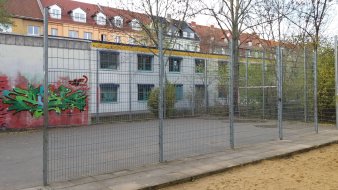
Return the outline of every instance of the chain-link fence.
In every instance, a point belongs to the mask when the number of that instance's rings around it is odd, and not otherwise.
[[[159,57],[147,48],[117,44],[94,42],[89,50],[80,50],[72,48],[49,48],[49,71],[50,95],[61,96],[70,108],[58,114],[64,115],[62,127],[59,125],[48,129],[49,142],[48,151],[48,181],[58,181],[121,170],[142,165],[178,159],[190,156],[220,151],[230,148],[228,99],[229,93],[229,56],[223,55],[173,51],[165,55],[164,116],[162,125],[158,115],[159,95]],[[234,129],[235,147],[278,139],[277,87],[276,72],[276,51],[258,51],[246,50],[246,54],[241,57],[239,66],[238,111],[235,115]],[[283,89],[283,133],[285,139],[290,135],[298,135],[307,131],[313,131],[312,103],[313,85],[311,59],[304,49],[288,51],[284,48],[282,57]],[[50,115],[50,123],[54,117]],[[163,125],[163,131],[158,127]]]
[[[81,41],[86,48],[76,47],[69,39],[55,47],[48,48],[48,108],[50,112],[48,122],[50,127],[45,128],[45,149],[44,160],[47,165],[45,169],[46,183],[124,170],[134,167],[220,151],[278,139],[287,139],[292,136],[315,131],[314,106],[314,77],[313,57],[310,49],[306,47],[260,48],[240,48],[239,64],[231,63],[231,55],[223,53],[217,54],[210,54],[188,51],[165,49],[134,45],[129,45],[99,41]],[[82,27],[76,28],[68,28],[69,31],[83,31]],[[231,102],[237,102],[233,107]],[[239,75],[232,75],[235,71]]]

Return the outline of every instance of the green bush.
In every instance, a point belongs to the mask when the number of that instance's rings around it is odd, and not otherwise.
[[[165,93],[164,91],[165,101],[165,109],[166,107],[165,113],[167,117],[172,116],[174,112],[175,98],[176,98],[175,91],[175,85],[168,83],[167,83],[165,87]],[[160,91],[159,87],[155,88],[150,92],[148,102],[148,108],[157,118],[158,116],[159,98]]]

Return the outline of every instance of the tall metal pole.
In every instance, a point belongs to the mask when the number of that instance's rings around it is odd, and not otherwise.
[[[99,81],[99,64],[100,54],[98,50],[97,49],[96,55],[97,53],[96,66],[96,124],[100,123],[99,122],[99,106],[100,100]]]
[[[282,119],[283,113],[283,87],[282,89],[283,83],[283,65],[282,67],[283,62],[282,57],[283,53],[282,52],[281,47],[278,46],[277,51],[277,71],[278,89],[278,121],[279,139],[282,140],[283,140],[283,122],[282,124],[283,117]]]
[[[48,183],[48,8],[44,8],[44,35],[43,39],[44,43],[43,51],[44,65],[44,81],[43,88],[44,86],[43,105],[43,111],[44,115],[43,120],[43,184],[45,187]]]
[[[249,60],[248,56],[249,58],[249,52],[247,52],[251,50],[246,50],[246,57],[245,72],[245,89],[246,105],[246,116],[248,116],[248,68]]]
[[[234,69],[235,61],[234,46],[234,42],[232,38],[230,48],[231,46],[231,61],[229,71],[230,71],[230,75],[229,92],[229,116],[230,134],[230,146],[233,150],[234,148],[234,92]]]
[[[317,96],[317,48],[315,48],[314,53],[313,67],[314,71],[313,70],[314,78],[314,124],[315,132],[318,133],[318,113]]]
[[[336,108],[336,128],[338,128],[338,38],[336,35],[334,39],[335,40],[335,44],[334,42],[335,48],[335,92]]]
[[[129,107],[129,119],[131,122],[132,118],[132,113],[131,115],[132,109],[132,91],[131,93],[132,89],[132,73],[131,68],[132,70],[131,61],[129,61],[128,65],[129,69],[128,67],[129,76],[128,74],[129,78],[129,84],[128,95],[129,101],[128,99]]]
[[[164,115],[163,111],[164,105],[164,83],[163,79],[164,75],[164,69],[163,50],[163,25],[162,21],[161,21],[159,29],[159,35],[158,33],[159,43],[159,62],[160,66],[159,79],[159,87],[160,91],[159,102],[159,144],[159,161],[162,162],[164,161],[163,154],[163,121]]]
[[[306,55],[307,55],[306,51],[306,47],[304,45],[304,120],[306,124],[308,121],[308,105],[307,100],[308,98],[307,93],[308,95],[307,89],[308,91],[307,86],[307,62]]]
[[[205,101],[205,111],[207,114],[208,110],[208,106],[209,108],[208,102],[209,104],[208,99],[208,78],[207,69],[208,71],[207,64],[207,60],[205,60],[204,65],[204,80],[205,78],[204,83],[205,83],[204,86],[204,95],[205,99],[204,97]]]
[[[264,49],[262,56],[262,87],[263,85],[262,90],[262,116],[264,120],[265,118],[265,51]]]

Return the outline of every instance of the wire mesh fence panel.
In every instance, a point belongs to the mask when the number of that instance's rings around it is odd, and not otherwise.
[[[196,57],[187,56],[179,57],[168,57],[166,67],[166,92],[165,97],[166,113],[166,117],[164,125],[164,160],[172,160],[188,156],[203,154],[219,151],[229,148],[228,141],[228,123],[226,119],[227,113],[227,91],[228,79],[227,75],[228,65],[225,56],[214,56],[210,58],[206,55],[196,53]]]
[[[62,110],[60,114],[64,116],[61,124],[57,123],[54,128],[49,128],[49,173],[48,177],[49,182],[65,180],[116,171],[151,163],[155,163],[159,161],[158,134],[158,121],[147,110],[147,100],[150,90],[157,84],[158,78],[153,70],[156,70],[157,64],[153,56],[148,57],[143,54],[137,54],[126,51],[117,51],[110,49],[75,50],[66,48],[50,49],[49,58],[50,65],[49,76],[51,82],[50,93],[55,92],[51,95],[60,96],[60,100],[54,100],[63,102],[67,109]],[[48,123],[53,126],[53,116]],[[147,66],[149,62],[151,69]]]
[[[239,75],[240,73],[239,81],[239,113],[235,121],[235,145],[240,146],[269,141],[277,139],[276,110],[277,91],[276,90],[276,75],[274,53],[267,51],[259,51],[252,49],[246,49],[244,55],[243,55],[239,64]]]
[[[310,102],[313,102],[313,87],[314,85],[312,75],[313,77],[313,61],[312,57],[310,57],[312,53],[301,47],[295,48],[287,48],[283,49],[282,63],[283,65],[283,120],[285,132],[285,138],[294,135],[299,135],[306,132],[314,132],[314,121],[309,118],[313,118],[313,104]]]

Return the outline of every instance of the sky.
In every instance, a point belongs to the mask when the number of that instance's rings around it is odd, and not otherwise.
[[[325,29],[324,34],[327,36],[333,37],[334,35],[338,35],[338,1],[337,2],[334,6],[332,12],[335,14],[333,14],[331,22],[329,24],[327,29]],[[187,21],[194,21],[198,24],[203,25],[207,25],[216,24],[214,20],[213,22],[213,19],[207,16],[204,16],[200,15],[193,19]],[[118,3],[112,3],[113,1],[109,0],[75,0],[78,1],[84,2],[88,3],[97,4],[99,3],[100,5],[107,6],[115,7],[119,8],[118,5],[119,7]],[[128,2],[128,0],[124,0],[124,2]],[[119,2],[116,0],[114,1],[116,2]]]

